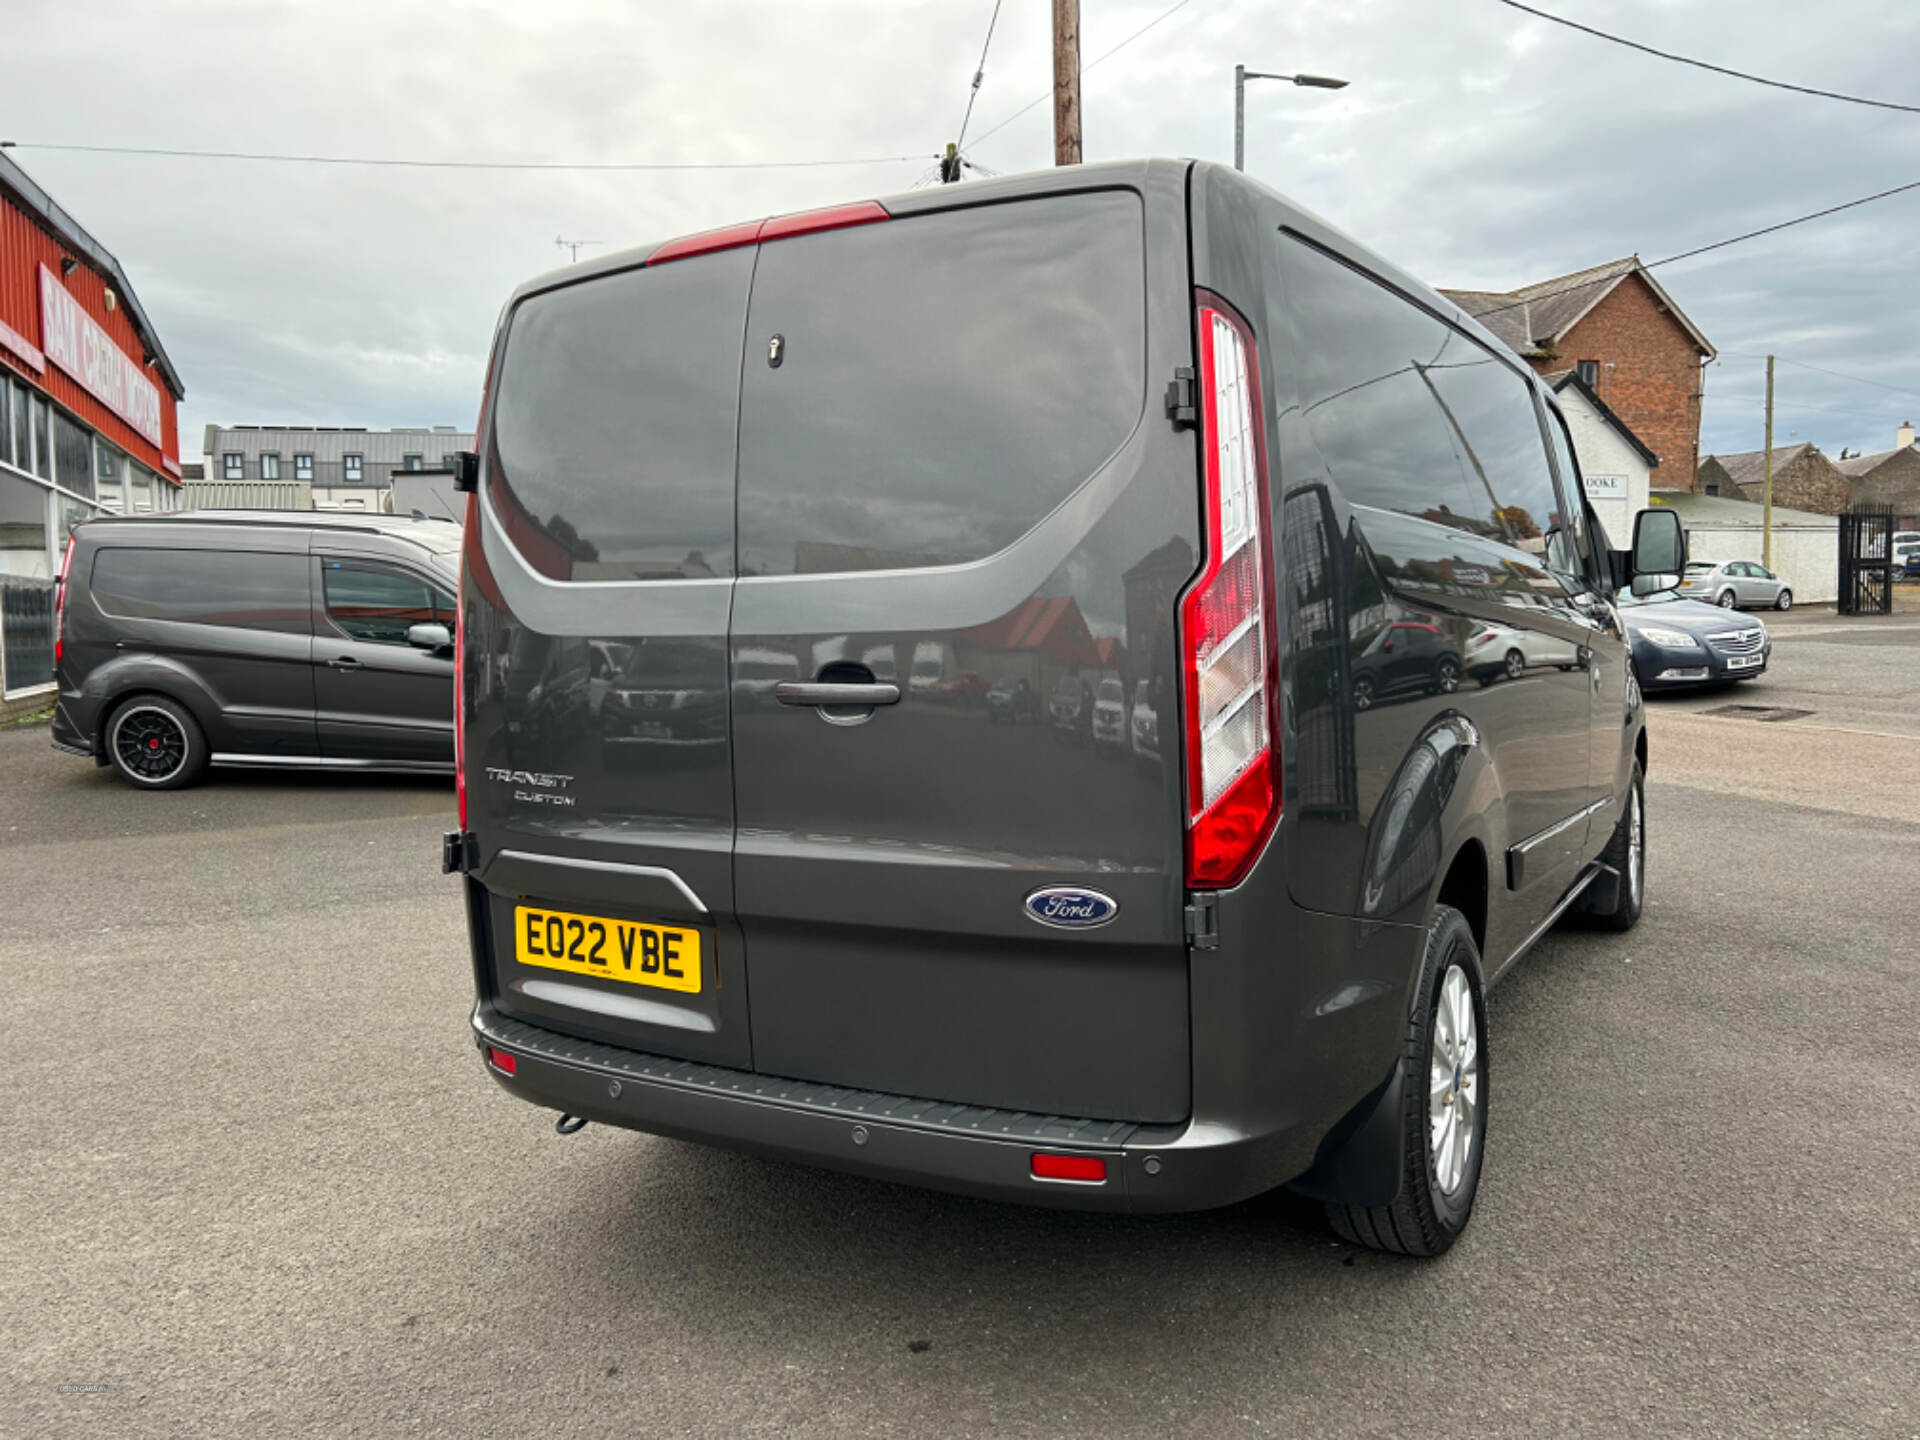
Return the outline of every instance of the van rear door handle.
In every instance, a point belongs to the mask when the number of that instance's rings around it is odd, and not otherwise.
[[[349,671],[362,669],[362,662],[358,658],[351,656],[343,656],[332,659],[327,662],[330,668]]]
[[[863,683],[797,682],[788,681],[777,683],[773,690],[779,703],[792,706],[875,706],[896,704],[900,698],[900,689],[896,684],[884,682]]]

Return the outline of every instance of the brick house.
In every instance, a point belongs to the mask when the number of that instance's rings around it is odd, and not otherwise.
[[[1853,484],[1835,463],[1808,442],[1773,449],[1773,505],[1824,515],[1838,515],[1850,507]],[[1706,457],[1699,467],[1696,489],[1711,495],[1762,502],[1765,490],[1765,451]]]
[[[1698,468],[1698,444],[1705,363],[1716,355],[1715,349],[1635,256],[1505,292],[1442,290],[1520,355],[1540,374],[1553,380],[1572,373],[1657,456],[1654,489],[1691,490]]]
[[[1911,423],[1903,423],[1897,434],[1896,448],[1888,451],[1836,461],[1836,466],[1851,482],[1853,503],[1889,507],[1894,511],[1896,530],[1920,530],[1920,449],[1915,448],[1915,432]]]

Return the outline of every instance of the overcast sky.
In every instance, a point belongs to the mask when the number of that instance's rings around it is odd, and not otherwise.
[[[958,127],[993,0],[816,0],[550,4],[8,0],[0,137],[22,142],[11,154],[121,259],[186,384],[182,458],[197,459],[204,423],[472,424],[492,325],[511,286],[565,261],[556,235],[617,248],[740,219],[911,188]],[[1083,79],[1087,160],[1162,154],[1232,158],[1232,66],[1330,73],[1353,81],[1344,92],[1249,86],[1248,169],[1436,285],[1502,290],[1638,251],[1648,261],[1920,177],[1920,117],[1754,87],[1614,47],[1484,0],[1350,0],[1312,5],[1193,0]],[[1722,354],[1708,372],[1702,452],[1759,448],[1764,353],[1894,386],[1890,390],[1781,364],[1775,439],[1880,450],[1920,411],[1920,191],[1655,272]],[[1920,104],[1920,4],[1904,0],[1542,0],[1541,7],[1657,46],[1804,85]],[[1006,174],[1051,163],[1051,113],[1044,103],[986,135],[1049,86],[1049,0],[1005,0],[967,144],[980,164]],[[27,148],[29,142],[482,160],[726,162],[914,157],[834,168],[626,174],[457,172],[81,154]],[[1086,63],[1168,9],[1173,0],[1082,0]]]

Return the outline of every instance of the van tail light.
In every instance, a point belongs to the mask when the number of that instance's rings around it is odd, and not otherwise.
[[[1201,290],[1197,302],[1201,436],[1204,464],[1206,567],[1181,601],[1188,821],[1185,883],[1191,888],[1221,888],[1241,880],[1271,834],[1280,811],[1272,556],[1260,385],[1253,335],[1244,320],[1216,296]]]
[[[55,608],[55,637],[53,651],[56,670],[62,661],[64,652],[64,627],[67,608],[68,580],[76,546],[75,538],[69,533],[56,586]]]
[[[464,621],[464,593],[456,599],[454,690],[454,740],[458,826],[463,832],[467,827],[467,792],[465,762],[465,732],[467,701],[466,678],[467,626]],[[467,537],[475,535],[479,520],[477,495],[470,492],[467,499],[463,540],[463,568]]]

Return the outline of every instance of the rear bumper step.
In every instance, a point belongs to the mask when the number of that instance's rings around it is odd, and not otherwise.
[[[1267,1148],[1257,1139],[1218,1125],[1154,1126],[986,1108],[790,1079],[638,1052],[556,1034],[480,1006],[471,1021],[477,1046],[504,1051],[515,1059],[511,1076],[489,1064],[496,1082],[526,1101],[589,1120],[912,1184],[1022,1203],[1099,1210],[1187,1210],[1231,1203],[1288,1177],[1263,1176],[1255,1154]],[[1105,1182],[1049,1180],[1033,1175],[1033,1156],[1040,1152],[1104,1157],[1108,1168]]]

